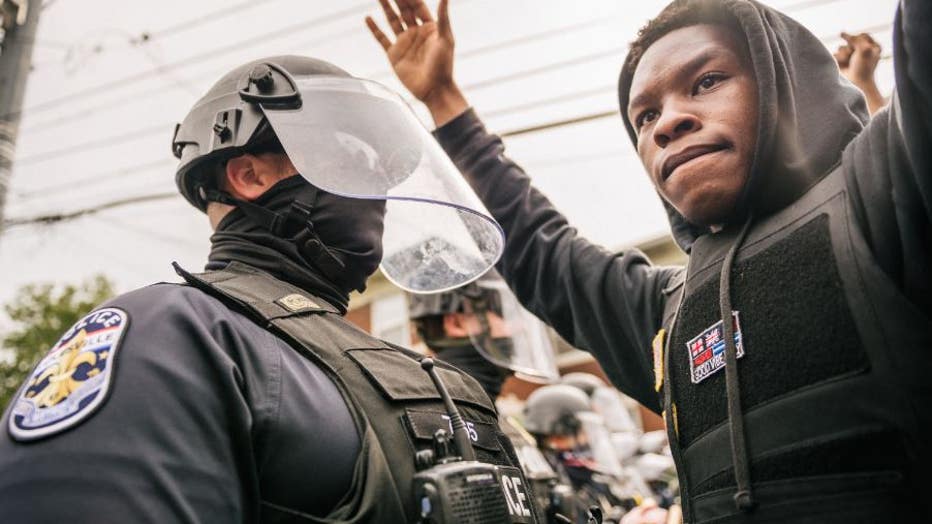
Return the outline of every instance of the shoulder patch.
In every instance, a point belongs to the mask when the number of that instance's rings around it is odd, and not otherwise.
[[[29,441],[56,434],[76,425],[93,414],[106,399],[112,380],[115,359],[124,333],[129,322],[128,314],[119,308],[104,308],[88,314],[68,330],[35,368],[13,401],[8,429],[13,438],[20,441]]]

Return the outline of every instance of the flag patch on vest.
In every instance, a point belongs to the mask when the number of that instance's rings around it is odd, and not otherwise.
[[[12,437],[21,441],[32,440],[55,434],[74,426],[94,413],[106,397],[111,384],[115,358],[121,339],[129,320],[126,312],[116,308],[105,308],[90,313],[79,321],[63,335],[48,354],[39,362],[14,400],[8,428]]]
[[[691,373],[691,381],[696,385],[725,367],[725,342],[723,324],[720,320],[686,343]],[[738,311],[732,311],[735,344],[738,358],[744,356],[744,351]]]

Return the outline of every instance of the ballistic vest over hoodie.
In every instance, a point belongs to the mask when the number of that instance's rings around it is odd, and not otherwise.
[[[507,233],[506,251],[497,268],[524,304],[575,346],[593,353],[618,388],[665,417],[677,466],[687,522],[856,522],[929,520],[932,512],[926,493],[931,467],[932,323],[932,48],[926,29],[932,22],[932,6],[922,1],[903,1],[893,25],[897,90],[887,107],[868,121],[863,97],[840,74],[831,55],[813,34],[783,14],[755,2],[742,0],[686,1],[692,8],[722,11],[745,33],[759,90],[760,124],[755,163],[734,221],[716,234],[690,223],[668,206],[673,237],[690,256],[688,268],[654,267],[640,251],[610,252],[583,239],[505,154],[501,140],[487,133],[472,109],[436,131],[436,136]],[[730,382],[726,375],[726,342],[731,338],[736,373]],[[622,73],[619,94],[625,116],[631,75]],[[634,143],[634,129],[624,120]]]

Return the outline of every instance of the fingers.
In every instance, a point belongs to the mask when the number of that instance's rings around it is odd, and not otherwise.
[[[450,40],[452,40],[453,36],[448,11],[448,0],[440,0],[437,11],[438,11],[438,29],[441,35]]]
[[[873,50],[879,53],[881,47],[871,35],[867,33],[862,33],[854,35],[845,32],[840,33],[840,35],[845,41],[849,47],[851,47],[853,51]]]
[[[873,38],[870,34],[866,33],[860,33],[857,37],[857,38],[866,43],[873,46],[878,46],[879,48],[879,45]]]
[[[403,0],[395,0],[398,6],[403,20],[406,26],[410,28],[418,25],[415,15],[415,12],[410,2]]]
[[[836,61],[840,67],[844,68],[848,66],[853,50],[850,46],[846,45],[841,45],[837,49],[833,54]]]
[[[423,23],[430,22],[434,20],[429,8],[428,8],[423,0],[404,0],[412,10],[418,19]]]
[[[382,8],[386,18],[395,34],[398,35],[405,31],[398,14],[388,0],[378,0]]]
[[[374,37],[379,43],[386,52],[391,47],[392,43],[386,35],[382,31],[371,17],[367,16],[365,19],[366,24]]]

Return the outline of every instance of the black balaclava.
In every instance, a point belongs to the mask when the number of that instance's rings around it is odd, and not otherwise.
[[[510,370],[497,366],[482,356],[468,338],[451,340],[441,346],[436,346],[428,344],[440,360],[449,363],[465,372],[480,383],[483,389],[493,401],[498,397],[505,381],[512,373]],[[511,339],[500,339],[496,342],[509,343]]]
[[[206,269],[218,269],[233,261],[238,261],[268,272],[276,277],[296,285],[324,299],[345,312],[351,290],[364,291],[367,278],[377,269],[382,257],[382,238],[385,201],[348,198],[321,191],[298,175],[280,181],[249,205],[234,201],[228,202],[238,206],[221,220],[211,238],[212,246]],[[276,215],[281,217],[271,228],[267,217]]]
[[[736,351],[731,314],[730,280],[732,264],[756,217],[767,216],[789,205],[840,164],[843,149],[862,129],[868,117],[863,95],[849,82],[842,78],[833,57],[817,37],[793,19],[753,0],[674,0],[663,11],[682,10],[689,13],[689,22],[672,26],[669,31],[701,23],[724,24],[745,38],[758,89],[758,124],[756,148],[747,183],[726,228],[741,228],[724,260],[720,274],[719,305],[725,343],[725,371],[729,427],[736,486],[735,503],[740,510],[749,512],[754,505],[748,447],[745,437]],[[691,224],[664,200],[674,239],[687,254],[697,238],[708,233],[710,229]],[[628,57],[619,79],[620,112],[632,143],[637,147],[637,134],[627,114],[633,72]],[[665,406],[672,403],[671,387],[663,389]]]

